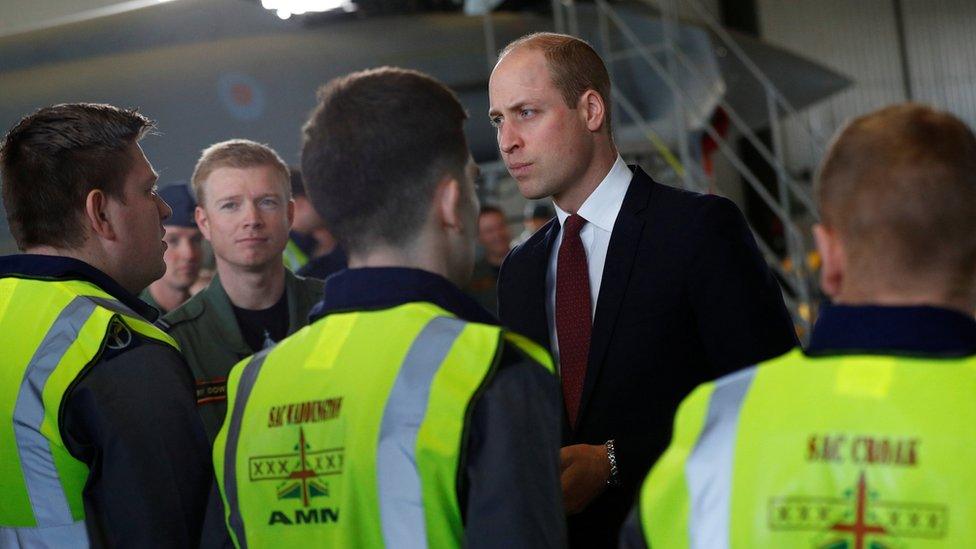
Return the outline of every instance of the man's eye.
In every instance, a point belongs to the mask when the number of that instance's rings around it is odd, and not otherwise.
[[[502,123],[502,117],[498,116],[492,116],[494,117],[490,117],[490,124],[494,127],[498,128]]]
[[[523,118],[528,118],[534,115],[537,112],[533,109],[521,109],[519,112],[520,117]]]
[[[267,209],[277,208],[278,204],[278,200],[271,198],[262,199],[259,203],[260,207]]]
[[[219,209],[222,210],[231,211],[237,208],[237,204],[233,202],[226,202],[219,205]]]

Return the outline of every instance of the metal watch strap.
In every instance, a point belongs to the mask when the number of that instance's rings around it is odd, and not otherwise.
[[[607,481],[607,485],[613,487],[619,486],[621,482],[620,481],[619,473],[615,451],[615,444],[613,438],[605,442],[610,469],[610,473]]]

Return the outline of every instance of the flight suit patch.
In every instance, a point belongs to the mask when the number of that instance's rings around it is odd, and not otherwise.
[[[198,405],[221,401],[226,401],[227,397],[227,378],[215,378],[208,380],[198,380],[196,383],[196,396]]]

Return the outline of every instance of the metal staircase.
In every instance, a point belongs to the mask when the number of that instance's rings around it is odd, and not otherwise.
[[[784,296],[802,340],[809,334],[816,283],[808,263],[808,226],[818,218],[809,184],[790,173],[785,155],[782,124],[786,118],[795,121],[815,150],[815,158],[822,156],[826,140],[794,108],[768,77],[698,0],[640,0],[659,13],[663,30],[659,41],[648,42],[646,33],[641,34],[619,7],[602,0],[582,4],[572,0],[551,0],[555,31],[586,38],[601,54],[610,69],[613,85],[613,103],[622,115],[614,134],[640,135],[641,144],[620,150],[630,160],[636,160],[660,182],[700,192],[714,191],[693,150],[691,141],[705,133],[713,140],[722,155],[782,224],[786,254],[782,258],[753,230],[759,246],[784,287]],[[771,131],[771,146],[767,146],[734,107],[719,93],[716,105],[724,110],[736,135],[749,141],[776,174],[776,194],[771,193],[737,153],[734,145],[699,112],[694,111],[694,94],[710,84],[708,72],[685,47],[678,15],[678,1],[691,8],[712,37],[714,47],[736,57],[761,87],[763,94],[754,101],[764,103]],[[641,64],[641,70],[649,70],[666,85],[672,106],[669,121],[651,120],[639,105],[643,99],[619,84],[613,68],[620,60]],[[491,14],[484,15],[489,62],[493,64],[495,48],[491,30]],[[581,34],[581,19],[588,20],[595,15],[597,36]],[[503,177],[504,166],[500,164],[482,167],[487,178]],[[662,124],[669,124],[668,138],[662,135]]]

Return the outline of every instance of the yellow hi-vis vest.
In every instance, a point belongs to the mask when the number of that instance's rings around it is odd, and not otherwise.
[[[9,277],[0,279],[0,414],[0,425],[0,546],[79,547],[88,543],[82,492],[88,477],[87,466],[69,454],[62,439],[60,415],[65,396],[85,369],[95,363],[107,345],[126,345],[133,332],[179,348],[174,340],[97,286],[86,281],[49,281]]]
[[[781,357],[699,387],[679,407],[672,444],[652,470],[641,491],[639,509],[644,538],[651,548],[881,548],[976,547],[976,358],[920,358],[858,355],[809,357],[796,350]]]
[[[308,263],[309,259],[308,255],[297,245],[294,240],[289,239],[283,254],[283,262],[290,271],[295,272]]]
[[[466,322],[429,303],[415,302],[388,309],[331,314],[282,341],[276,346],[234,366],[228,381],[228,415],[215,442],[214,463],[230,533],[237,547],[460,547],[464,532],[456,489],[473,401],[495,372],[504,344],[512,345],[553,373],[552,361],[542,348],[496,326]]]

